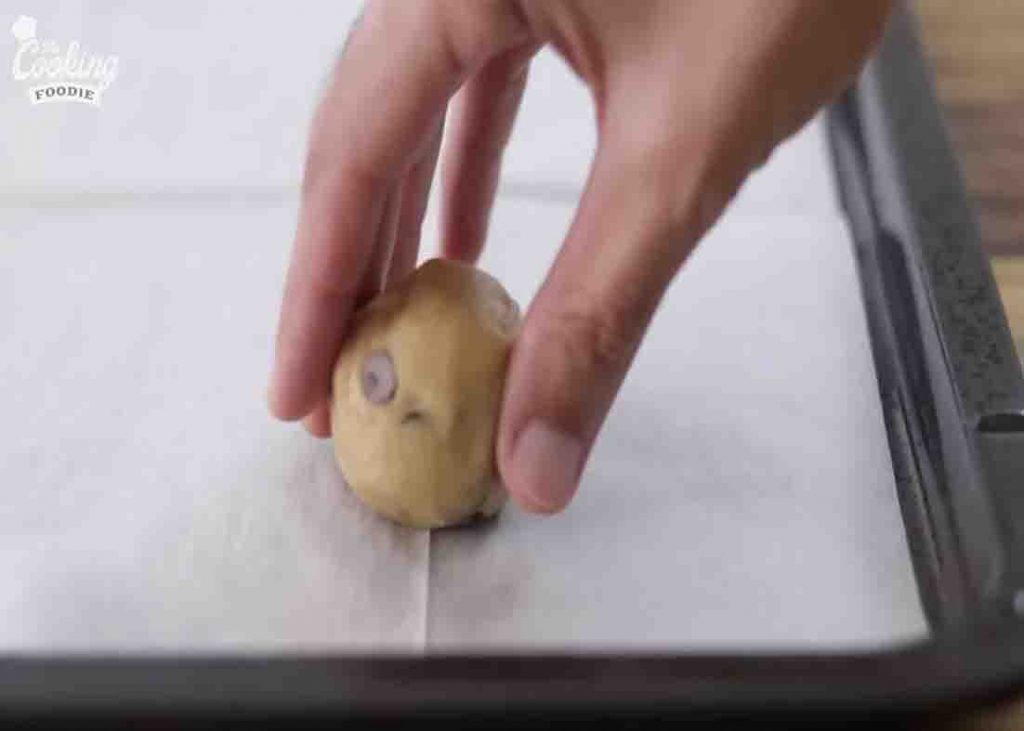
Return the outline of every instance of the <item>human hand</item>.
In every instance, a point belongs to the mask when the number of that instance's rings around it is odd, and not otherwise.
[[[456,97],[443,166],[442,254],[475,262],[483,247],[502,157],[525,84],[529,59],[545,44],[552,44],[590,88],[596,111],[598,146],[582,198],[561,250],[528,312],[509,367],[497,442],[498,466],[506,486],[521,505],[534,512],[556,512],[571,501],[588,454],[662,295],[700,237],[719,215],[751,169],[852,79],[884,24],[890,0],[830,3],[813,0],[652,0],[624,3],[595,0],[371,0],[351,34],[312,124],[297,234],[282,307],[269,401],[272,413],[285,420],[303,419],[311,434],[328,437],[330,376],[353,311],[387,282],[410,271],[416,263],[422,221],[448,103]]]

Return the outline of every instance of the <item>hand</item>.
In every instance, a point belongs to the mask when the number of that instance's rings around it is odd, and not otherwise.
[[[530,309],[510,364],[497,442],[498,465],[507,488],[523,507],[538,512],[557,512],[570,501],[591,447],[663,293],[698,240],[724,208],[750,170],[850,81],[885,23],[889,0],[828,3],[817,0],[650,0],[625,3],[600,0],[371,0],[351,35],[313,120],[297,232],[280,321],[269,405],[276,417],[289,420],[302,418],[313,435],[329,436],[329,387],[332,368],[353,310],[390,280],[411,271],[417,258],[420,230],[448,103],[456,96],[443,170],[442,254],[472,261],[480,254],[499,177],[500,162],[526,81],[529,59],[546,43],[558,50],[593,92],[599,145],[576,215],[558,256]]]

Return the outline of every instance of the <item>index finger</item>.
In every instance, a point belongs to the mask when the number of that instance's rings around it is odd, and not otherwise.
[[[446,2],[391,2],[381,0],[369,3],[336,66],[313,121],[304,174],[298,226],[280,314],[269,403],[273,415],[286,420],[300,419],[328,394],[332,367],[375,254],[374,247],[388,196],[429,142],[450,98],[467,74],[524,32],[516,16],[499,4],[459,5],[455,14]]]

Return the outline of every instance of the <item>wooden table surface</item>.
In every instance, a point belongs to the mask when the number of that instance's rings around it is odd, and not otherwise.
[[[983,246],[989,254],[1020,354],[1024,354],[1024,2],[1020,0],[915,0],[914,5],[949,130],[979,223]],[[1024,729],[1024,696],[981,713],[940,722],[942,728],[983,730]]]

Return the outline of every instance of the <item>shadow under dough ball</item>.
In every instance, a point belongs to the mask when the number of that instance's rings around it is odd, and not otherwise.
[[[350,488],[362,501],[392,521],[419,528],[443,527],[495,515],[506,502],[506,493],[496,473],[494,447],[496,425],[511,347],[519,329],[520,317],[517,305],[494,278],[470,265],[434,258],[385,291],[356,314],[351,333],[340,354],[333,374],[332,427],[335,456]]]

